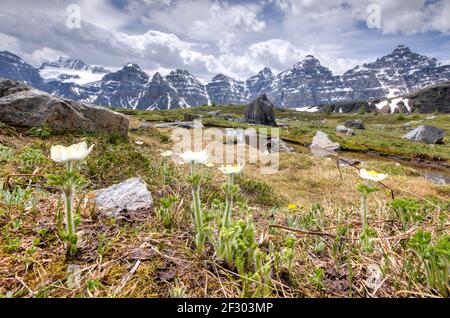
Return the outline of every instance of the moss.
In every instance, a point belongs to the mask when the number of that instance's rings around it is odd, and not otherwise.
[[[267,208],[274,207],[278,207],[285,203],[283,199],[278,196],[274,190],[268,185],[264,182],[258,180],[247,178],[243,176],[239,176],[236,178],[236,182],[240,187],[241,191],[240,196],[245,195],[247,198],[249,204],[263,206]]]

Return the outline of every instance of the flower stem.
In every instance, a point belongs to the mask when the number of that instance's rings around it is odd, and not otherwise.
[[[228,182],[227,186],[226,201],[225,211],[223,219],[223,223],[222,221],[224,227],[228,227],[231,223],[231,217],[233,202],[233,197],[232,188],[234,181],[233,174],[229,174]]]
[[[366,228],[367,224],[367,195],[362,194],[361,197],[361,216],[363,227],[364,228]]]
[[[69,179],[67,184],[64,189],[65,208],[66,214],[66,220],[67,242],[67,248],[68,252],[71,256],[75,254],[77,249],[76,244],[77,238],[76,240],[75,225],[75,219],[73,209],[73,205],[75,190],[72,180]],[[67,164],[67,171],[69,175],[72,170],[72,165],[70,161]]]
[[[196,171],[195,170],[195,163],[191,163],[191,176],[193,181],[192,184],[192,193],[194,209],[194,222],[195,228],[197,232],[196,241],[197,251],[200,252],[203,250],[203,246],[205,241],[205,237],[203,229],[203,216],[200,198],[200,189],[199,180],[196,180],[195,175]]]

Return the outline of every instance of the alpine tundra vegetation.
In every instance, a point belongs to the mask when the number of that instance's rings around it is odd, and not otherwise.
[[[2,0],[0,18],[0,298],[449,298],[450,286],[450,0],[416,1],[307,0],[259,1],[237,0],[100,0],[96,1],[66,0]],[[267,312],[280,308],[271,300],[222,303],[219,309],[208,303],[177,302],[176,311],[208,315],[217,312]]]

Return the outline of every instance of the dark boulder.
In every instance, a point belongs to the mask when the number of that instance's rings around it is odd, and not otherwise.
[[[0,121],[16,126],[29,127],[37,127],[46,126],[55,131],[72,131],[117,133],[126,137],[128,130],[129,122],[127,118],[123,115],[102,107],[92,105],[88,105],[70,100],[56,97],[43,92],[17,81],[0,79]]]
[[[442,129],[432,126],[425,125],[421,125],[407,133],[403,138],[410,140],[415,141],[423,142],[429,144],[442,144],[446,132]]]
[[[263,94],[254,100],[246,106],[245,113],[245,122],[249,123],[266,125],[271,126],[277,126],[275,118],[275,114],[274,107],[265,94]]]
[[[344,122],[344,126],[349,128],[360,129],[365,129],[364,125],[362,121],[363,120],[358,119],[356,120],[347,120]]]

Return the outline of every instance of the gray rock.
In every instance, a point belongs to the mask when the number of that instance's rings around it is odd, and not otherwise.
[[[37,127],[46,126],[55,131],[73,131],[96,132],[114,132],[127,137],[129,122],[127,118],[123,115],[102,107],[85,104],[52,96],[48,94],[16,81],[0,79],[0,120],[13,125],[25,127]]]
[[[340,150],[340,146],[339,143],[336,143],[330,140],[327,134],[321,131],[317,131],[316,135],[314,137],[310,146],[311,152],[312,150],[313,155],[323,157],[321,156],[326,156],[333,152],[338,151]]]
[[[288,146],[288,144],[279,138],[271,138],[267,144],[267,145],[271,152],[290,153],[294,151],[294,149]]]
[[[269,100],[265,94],[263,94],[254,100],[249,104],[245,107],[245,121],[248,123],[259,124],[271,126],[277,126],[275,119],[275,112],[272,104]]]
[[[146,183],[139,178],[132,178],[120,183],[107,188],[95,191],[95,195],[94,202],[101,212],[108,215],[116,217],[123,211],[132,212],[143,209],[150,209],[153,205],[153,199],[150,192],[147,189]]]
[[[337,134],[341,134],[346,136],[350,136],[354,135],[354,131],[350,128],[345,127],[347,126],[342,125],[338,125],[337,127],[336,125],[336,132]]]
[[[203,128],[203,125],[201,121],[193,121],[185,122],[181,121],[177,121],[175,122],[166,123],[156,124],[155,127],[158,128],[173,128],[177,127],[190,129],[197,128]]]
[[[358,119],[356,120],[347,120],[344,122],[344,126],[346,127],[358,129],[365,129],[364,125],[362,121],[363,120]]]
[[[422,142],[429,144],[442,144],[446,132],[442,129],[432,126],[422,125],[412,130],[403,137],[405,139]]]
[[[150,123],[149,123],[146,121],[141,121],[138,127],[138,129],[145,129],[149,127],[150,127]]]

